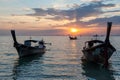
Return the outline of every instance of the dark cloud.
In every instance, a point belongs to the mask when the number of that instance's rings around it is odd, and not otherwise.
[[[102,2],[104,1],[96,1],[98,2],[93,2],[89,4],[84,4],[80,5],[74,4],[75,5],[71,8],[66,10],[62,10],[51,8],[45,9],[37,8],[33,8],[31,9],[35,12],[31,14],[27,14],[25,15],[32,16],[43,16],[50,15],[54,17],[46,18],[47,19],[53,20],[57,21],[67,19],[67,20],[71,20],[76,19],[76,21],[74,22],[67,23],[63,25],[55,25],[52,27],[70,27],[71,25],[75,25],[82,28],[87,27],[91,27],[93,26],[88,26],[86,25],[95,24],[99,24],[98,27],[100,26],[103,27],[107,25],[105,24],[109,21],[113,22],[113,24],[118,25],[120,24],[120,16],[116,16],[116,14],[111,15],[110,17],[106,17],[106,16],[102,18],[99,18],[99,17],[93,20],[91,20],[87,22],[80,21],[80,19],[87,17],[96,16],[102,15],[103,14],[116,12],[120,12],[120,10],[112,10],[112,9],[108,11],[104,11],[101,9],[106,8],[111,8],[116,6],[116,4],[112,4],[108,3],[109,4]],[[48,30],[48,32],[54,32],[56,31]],[[118,32],[117,30],[116,32]]]
[[[66,31],[62,29],[49,29],[47,30],[18,30],[15,32],[19,35],[26,36],[31,36],[29,35],[34,36],[50,36],[61,35],[65,34],[63,35],[67,35]]]
[[[58,14],[57,10],[53,9],[54,8],[49,8],[45,10],[46,9],[38,8],[32,8],[32,10],[36,13],[31,14],[27,14],[27,15],[32,16],[45,16],[49,14],[50,15],[57,15],[55,14],[59,15]]]
[[[104,18],[98,18],[94,20],[92,20],[88,22],[86,22],[86,24],[90,24],[99,23],[97,24],[101,25],[105,24],[106,26],[106,22],[112,22],[116,25],[120,25],[120,16],[112,16],[114,17]]]
[[[77,21],[83,17],[94,15],[98,15],[104,13],[101,9],[101,8],[106,7],[113,7],[116,5],[114,4],[104,4],[101,2],[93,2],[93,3],[85,5],[79,6],[78,4],[76,8],[76,6],[72,6],[74,7],[67,10],[62,10],[51,8],[45,9],[37,8],[33,8],[31,9],[35,12],[32,14],[28,14],[26,15],[33,16],[42,16],[51,15],[55,17],[51,18],[48,19],[58,20],[67,19],[69,20],[76,19],[76,21]]]
[[[58,35],[56,36],[61,35],[67,35],[68,34],[65,30],[61,29],[49,29],[47,30],[16,30],[16,35],[19,36],[31,36],[29,35],[34,36],[55,36]],[[5,35],[3,36],[7,35],[5,36],[11,35],[10,30],[0,30],[0,36]]]
[[[0,30],[0,35],[10,35],[10,31],[8,30]]]

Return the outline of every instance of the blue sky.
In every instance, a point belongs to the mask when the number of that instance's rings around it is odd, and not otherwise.
[[[4,32],[11,29],[14,29],[20,31],[18,32],[24,33],[28,32],[29,33],[31,32],[34,36],[34,34],[37,35],[41,34],[42,35],[65,35],[69,34],[69,30],[73,27],[79,29],[79,33],[80,35],[97,34],[104,34],[106,30],[106,25],[108,21],[112,21],[113,23],[112,34],[115,35],[120,35],[120,1],[118,0],[0,0],[0,34],[9,34]]]

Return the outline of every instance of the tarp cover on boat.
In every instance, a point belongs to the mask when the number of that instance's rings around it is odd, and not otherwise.
[[[35,43],[39,41],[35,40],[26,40],[23,42],[34,42]]]
[[[94,43],[105,43],[103,41],[99,40],[92,40],[90,41],[86,41],[86,43],[91,43],[89,42]]]

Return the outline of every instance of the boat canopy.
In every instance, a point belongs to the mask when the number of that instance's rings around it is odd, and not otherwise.
[[[41,39],[41,41],[35,40],[25,40],[24,43],[24,45],[29,46],[31,46],[31,43],[35,43],[39,42],[39,44],[43,42]]]
[[[39,41],[35,40],[26,40],[23,42],[27,43],[25,42],[34,42],[35,43]]]
[[[87,43],[88,45],[89,49],[91,46],[92,48],[94,44],[97,43],[105,43],[103,41],[99,40],[93,40],[89,41],[86,41],[85,44],[85,48]]]
[[[105,43],[103,41],[99,40],[93,40],[89,41],[84,42],[86,43]]]

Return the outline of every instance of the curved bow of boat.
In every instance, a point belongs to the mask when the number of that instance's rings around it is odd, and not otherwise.
[[[16,38],[15,30],[11,30],[12,37],[14,42],[14,46],[19,43],[17,41]]]
[[[93,40],[85,42],[85,48],[84,46],[82,51],[84,55],[83,59],[94,62],[98,63],[102,63],[104,66],[108,66],[108,60],[116,50],[111,44],[109,40],[111,28],[112,26],[112,22],[108,22],[107,27],[106,37],[105,41],[95,40]],[[87,47],[86,45],[87,42]]]
[[[108,22],[107,25],[107,29],[105,42],[106,44],[110,44],[110,43],[109,39],[111,30],[112,24],[112,22]]]

